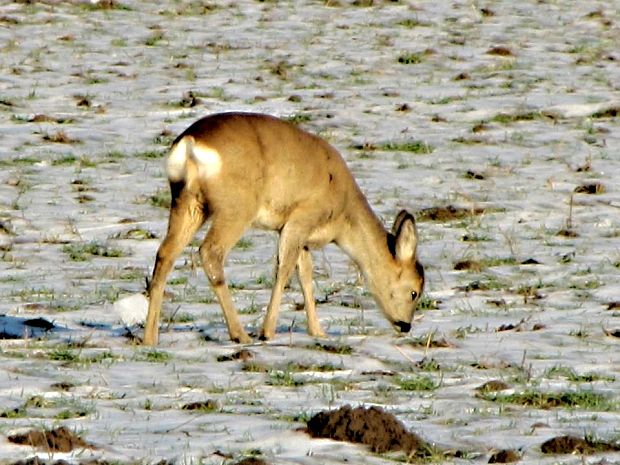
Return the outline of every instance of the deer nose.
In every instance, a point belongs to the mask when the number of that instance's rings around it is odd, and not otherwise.
[[[399,321],[397,322],[395,322],[395,326],[403,333],[407,333],[409,332],[411,328],[411,324],[409,322]]]

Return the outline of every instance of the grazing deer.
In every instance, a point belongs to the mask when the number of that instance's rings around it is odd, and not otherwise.
[[[371,292],[388,320],[404,334],[410,330],[413,314],[424,285],[423,266],[416,260],[417,234],[413,216],[403,210],[396,216],[391,234],[387,232],[371,209],[340,154],[324,140],[300,129],[294,125],[271,116],[247,113],[225,113],[208,116],[195,122],[175,140],[167,160],[167,173],[170,184],[172,200],[167,234],[158,250],[149,289],[149,305],[144,337],[144,344],[155,345],[158,341],[158,326],[165,283],[176,259],[200,227],[208,220],[212,223],[200,248],[202,264],[223,311],[231,341],[249,343],[251,339],[241,325],[225,280],[224,263],[229,252],[250,226],[277,231],[279,235],[277,267],[275,281],[260,337],[266,341],[274,336],[283,291],[296,265],[304,299],[308,332],[311,336],[324,336],[317,317],[312,287],[312,260],[309,250],[334,242],[346,252],[360,268]]]

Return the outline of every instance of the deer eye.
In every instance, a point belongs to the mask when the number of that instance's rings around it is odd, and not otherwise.
[[[411,293],[411,297],[412,301],[415,301],[417,299],[418,295],[419,294],[415,291],[412,291]]]

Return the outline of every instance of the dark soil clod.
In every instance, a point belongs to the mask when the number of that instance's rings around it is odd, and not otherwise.
[[[512,50],[507,47],[503,46],[495,46],[491,48],[485,53],[491,55],[509,57],[514,56]]]
[[[514,450],[502,450],[492,454],[488,462],[489,463],[511,463],[518,462],[521,458],[520,454]]]
[[[620,451],[620,445],[615,445],[613,444],[585,439],[579,437],[566,435],[549,439],[541,445],[542,452],[546,454],[572,454],[577,453],[587,455],[601,452]]]
[[[69,452],[77,448],[86,448],[93,447],[62,425],[61,427],[51,430],[39,431],[41,430],[32,430],[26,433],[13,435],[8,437],[9,442],[16,444],[28,446],[41,450],[49,452]]]
[[[587,183],[589,184],[578,185],[574,190],[575,193],[590,194],[594,195],[599,194],[605,193],[606,189],[604,185],[600,183]]]
[[[460,271],[465,270],[479,272],[484,268],[481,262],[476,260],[472,260],[466,259],[468,260],[460,260],[454,264],[454,270]]]
[[[476,388],[477,391],[482,392],[495,392],[510,389],[510,386],[506,383],[502,381],[498,380],[492,380],[487,382]]]
[[[254,359],[255,356],[253,352],[247,349],[242,349],[230,355],[222,355],[217,357],[217,361],[219,362],[232,361],[236,360],[245,362]]]
[[[216,401],[209,399],[210,400],[193,402],[186,404],[182,406],[182,410],[203,411],[213,411],[218,409],[220,407]]]
[[[366,444],[374,453],[382,453],[390,451],[402,451],[409,455],[417,455],[424,456],[428,454],[432,447],[416,435],[410,432],[391,414],[378,407],[366,408],[362,407],[352,408],[348,404],[337,410],[320,412],[313,416],[307,423],[307,433],[314,438],[327,438],[355,443]]]

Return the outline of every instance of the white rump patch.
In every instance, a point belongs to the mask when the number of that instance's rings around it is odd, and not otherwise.
[[[195,146],[193,150],[192,154],[198,165],[199,175],[202,178],[209,178],[217,175],[220,173],[222,165],[222,160],[220,155],[217,150],[203,146]]]
[[[182,138],[172,149],[167,160],[166,170],[169,180],[173,182],[181,180],[185,178],[186,170],[186,164],[188,153],[188,149],[191,149],[192,141],[188,141],[187,138]]]

